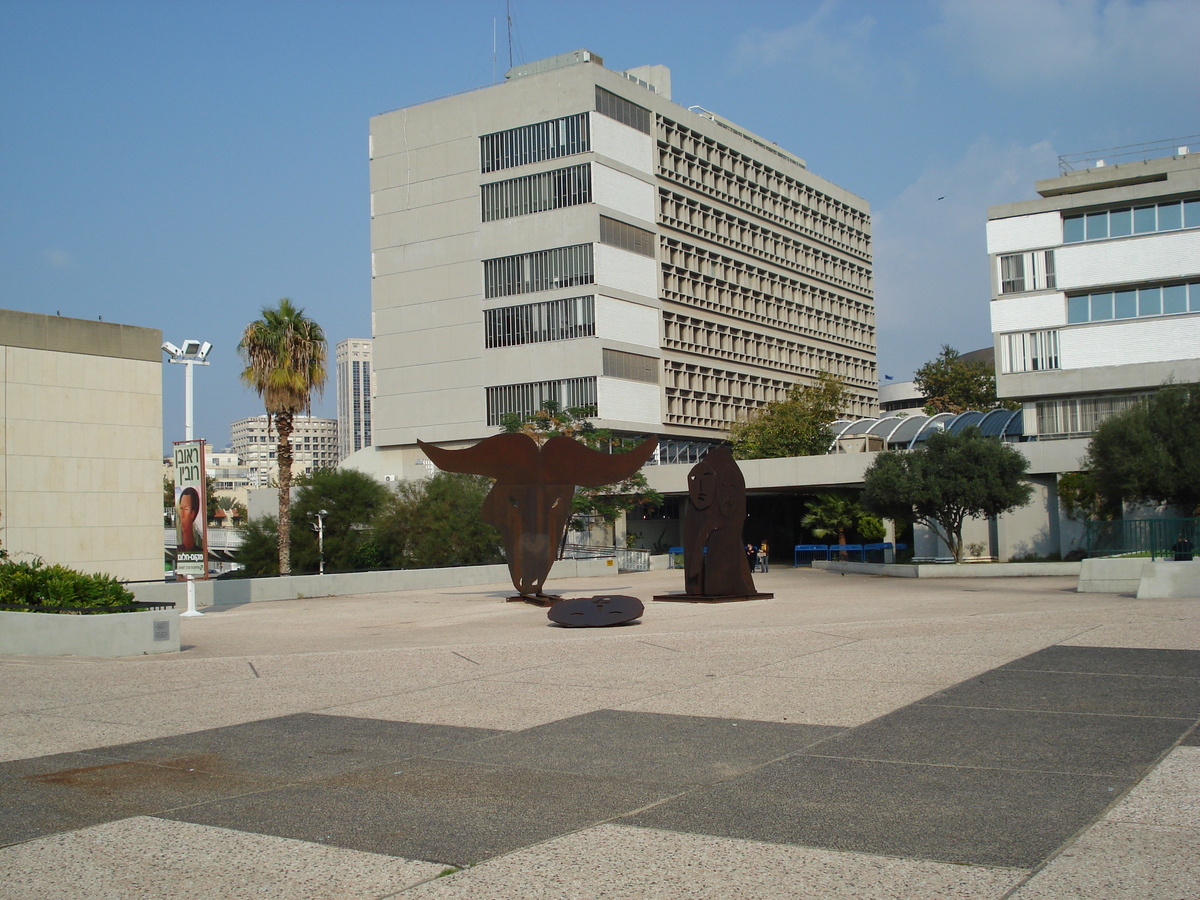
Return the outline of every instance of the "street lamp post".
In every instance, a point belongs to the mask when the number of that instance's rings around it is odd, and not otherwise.
[[[185,402],[184,406],[185,430],[185,441],[193,440],[193,367],[197,365],[209,365],[207,358],[212,348],[211,343],[190,339],[183,341],[182,348],[168,342],[162,343],[162,350],[168,354],[168,362],[185,365]],[[202,615],[196,607],[194,576],[185,576],[187,587],[187,610],[180,615],[193,617]]]
[[[324,519],[328,515],[328,511],[321,508],[318,512],[307,512],[308,517],[314,517],[318,520],[315,525],[310,523],[310,527],[318,534],[319,558],[319,574],[324,575],[323,537],[324,529]]]

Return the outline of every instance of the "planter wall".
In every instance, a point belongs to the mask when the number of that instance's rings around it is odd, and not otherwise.
[[[134,656],[180,651],[179,614],[178,609],[104,614],[75,615],[29,612],[0,611],[0,654],[12,655],[113,657]]]

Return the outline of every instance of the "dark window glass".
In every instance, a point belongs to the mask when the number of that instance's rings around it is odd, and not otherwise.
[[[1139,315],[1144,316],[1161,315],[1162,311],[1162,304],[1161,289],[1157,287],[1153,288],[1148,288],[1139,290]]]
[[[1063,237],[1064,243],[1080,242],[1084,240],[1084,221],[1083,216],[1070,216],[1063,219]]]
[[[1189,293],[1189,309],[1193,312],[1200,312],[1200,283],[1192,283],[1188,285]]]
[[[1089,321],[1089,298],[1087,295],[1068,297],[1068,323],[1071,324],[1083,323]]]
[[[1130,290],[1125,291],[1119,291],[1115,293],[1114,302],[1114,310],[1115,318],[1121,319],[1126,318],[1133,318],[1137,316],[1138,307],[1136,291]]]
[[[1114,210],[1110,211],[1109,218],[1109,222],[1110,236],[1114,237],[1132,235],[1132,209],[1126,208],[1127,209]]]
[[[1163,314],[1183,313],[1188,311],[1186,285],[1172,285],[1163,288]]]
[[[1158,230],[1161,231],[1178,229],[1182,227],[1182,215],[1181,204],[1178,202],[1158,204]]]
[[[1109,320],[1113,318],[1113,296],[1110,292],[1091,294],[1091,320],[1096,321]]]
[[[1184,228],[1200,227],[1200,199],[1184,201]]]
[[[651,134],[651,114],[648,110],[596,85],[596,111],[647,134]]]
[[[1086,236],[1087,240],[1091,240],[1100,239],[1108,237],[1108,216],[1107,212],[1100,212],[1096,213],[1089,213],[1086,217]]]
[[[1154,206],[1134,208],[1134,231],[1139,234],[1152,232],[1156,230],[1156,210]]]

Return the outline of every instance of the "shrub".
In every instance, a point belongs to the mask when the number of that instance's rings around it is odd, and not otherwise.
[[[84,574],[60,565],[46,566],[42,559],[36,558],[31,562],[7,559],[0,563],[0,604],[51,607],[99,608],[129,605],[134,601],[134,595],[114,576],[99,574]]]

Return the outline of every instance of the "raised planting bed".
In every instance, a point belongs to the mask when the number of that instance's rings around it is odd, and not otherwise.
[[[117,657],[176,652],[180,649],[179,614],[173,603],[135,603],[128,606],[74,609],[54,606],[20,607],[9,605],[0,608],[0,655]]]

